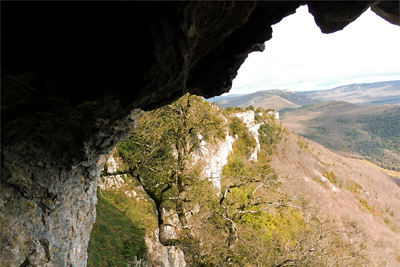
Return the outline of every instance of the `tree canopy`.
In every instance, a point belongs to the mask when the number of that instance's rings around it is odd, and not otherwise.
[[[159,239],[162,244],[179,246],[184,250],[187,263],[191,266],[357,266],[365,264],[366,260],[361,252],[364,247],[350,241],[349,237],[360,233],[347,233],[338,231],[330,221],[325,219],[318,213],[304,196],[289,194],[285,191],[285,179],[277,175],[268,163],[275,144],[288,132],[263,109],[258,109],[254,119],[259,125],[259,140],[261,147],[256,161],[249,159],[247,149],[256,147],[256,141],[242,120],[232,112],[224,112],[214,105],[196,96],[188,94],[172,104],[147,113],[141,120],[137,128],[118,148],[118,153],[127,165],[124,171],[136,178],[155,203],[159,230]],[[203,167],[200,160],[196,160],[196,152],[203,146],[224,142],[227,133],[238,136],[234,146],[234,150],[223,170],[221,180],[221,188],[217,188],[201,174]],[[167,227],[172,227],[176,234],[173,238],[167,232]],[[179,219],[177,221],[171,220],[171,216]],[[246,110],[255,110],[251,106]]]

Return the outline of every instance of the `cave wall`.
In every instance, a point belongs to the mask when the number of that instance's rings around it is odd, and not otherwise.
[[[95,217],[97,178],[111,150],[124,139],[140,118],[143,112],[167,104],[188,92],[208,97],[219,95],[229,90],[240,66],[251,52],[264,50],[264,42],[272,37],[272,25],[292,13],[302,4],[307,4],[321,30],[327,33],[340,30],[371,6],[376,13],[391,23],[399,25],[399,2],[374,2],[368,1],[346,2],[251,1],[247,2],[141,2],[119,3],[40,2],[2,2],[1,17],[2,30],[1,89],[1,190],[0,198],[1,241],[0,262],[5,266],[86,266],[87,244]]]

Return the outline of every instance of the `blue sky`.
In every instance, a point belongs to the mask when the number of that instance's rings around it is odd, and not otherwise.
[[[267,89],[290,89],[296,91],[330,89],[338,86],[355,83],[364,83],[393,80],[400,80],[400,27],[389,23],[378,16],[370,10],[365,11],[356,21],[346,26],[343,30],[329,34],[323,34],[315,24],[313,16],[309,13],[307,5],[298,8],[296,13],[285,18],[273,27],[273,38],[265,43],[266,47],[265,51],[251,53],[239,70],[229,94],[245,94]]]

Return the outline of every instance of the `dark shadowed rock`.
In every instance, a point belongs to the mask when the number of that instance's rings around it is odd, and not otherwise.
[[[330,33],[335,32],[341,30],[350,23],[359,17],[363,12],[367,10],[374,1],[308,1],[307,4],[309,8],[309,12],[313,15],[316,23],[320,28],[323,33]]]
[[[371,6],[372,11],[373,11],[378,15],[385,19],[387,21],[391,23],[396,25],[400,25],[399,12],[400,14],[400,2],[398,1],[380,1],[375,4]]]
[[[302,2],[293,1],[269,2],[146,2],[84,3],[78,2],[2,3],[2,86],[1,90],[2,134],[0,214],[1,218],[1,245],[0,262],[5,266],[86,266],[88,238],[95,218],[96,190],[99,173],[112,149],[124,139],[137,122],[143,110],[150,110],[168,103],[189,92],[208,97],[219,95],[229,90],[240,66],[251,51],[263,51],[265,42],[271,38],[271,26],[293,12]],[[332,32],[341,29],[360,15],[372,2],[309,2],[310,9],[323,32]],[[379,4],[380,11],[374,11],[384,17],[392,13]]]

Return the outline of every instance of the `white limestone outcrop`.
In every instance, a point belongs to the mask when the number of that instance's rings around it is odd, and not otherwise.
[[[103,176],[99,178],[98,185],[101,190],[106,190],[114,188],[121,188],[124,182],[124,180],[121,175],[109,175],[107,176]],[[122,166],[122,162],[118,158],[114,157],[113,152],[108,159],[106,163],[107,167],[107,172],[109,173],[113,173],[117,172],[120,168],[119,166]]]

